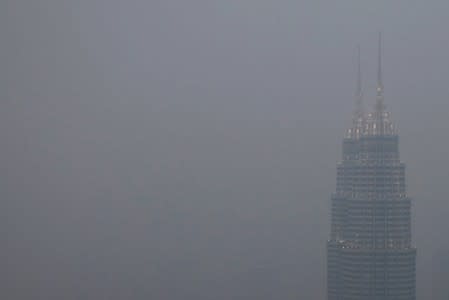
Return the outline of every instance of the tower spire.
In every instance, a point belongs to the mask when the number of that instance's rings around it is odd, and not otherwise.
[[[384,90],[382,78],[382,36],[381,32],[379,32],[378,39],[378,60],[377,81],[377,91],[376,112],[380,114],[384,111],[385,107],[384,106],[384,96],[383,94]]]
[[[363,100],[362,83],[361,62],[360,46],[358,44],[357,49],[357,81],[355,99],[356,97],[355,108],[355,119],[361,119],[363,116]]]
[[[364,129],[365,119],[363,105],[362,77],[361,69],[360,54],[360,46],[357,46],[357,75],[355,95],[355,106],[353,114],[352,127],[348,131],[347,137],[354,139],[358,139],[362,134]]]

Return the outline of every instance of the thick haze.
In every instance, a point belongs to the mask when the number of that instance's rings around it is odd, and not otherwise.
[[[158,0],[65,0],[2,0],[0,6],[0,165],[1,262],[0,279],[0,299],[261,299],[325,299],[325,245],[329,230],[330,195],[335,189],[336,165],[345,128],[350,124],[355,88],[355,45],[361,44],[365,103],[369,108],[374,103],[377,31],[383,30],[385,100],[400,131],[401,158],[407,165],[408,192],[414,200],[414,241],[418,248],[418,300],[431,299],[433,256],[449,249],[449,202],[448,198],[449,158],[449,1]]]

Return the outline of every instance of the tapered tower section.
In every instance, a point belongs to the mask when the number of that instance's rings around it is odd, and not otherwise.
[[[331,231],[327,246],[327,278],[328,300],[415,300],[415,265],[416,249],[412,246],[411,235],[411,199],[407,196],[405,184],[405,165],[400,161],[398,145],[398,134],[391,120],[389,112],[385,109],[381,68],[380,35],[379,38],[379,61],[377,95],[374,111],[366,115],[353,116],[357,120],[348,131],[343,141],[342,161],[337,165],[337,184],[336,191],[331,198]]]

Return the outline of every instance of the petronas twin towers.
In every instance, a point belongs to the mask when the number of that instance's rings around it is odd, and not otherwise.
[[[405,178],[405,165],[400,161],[398,146],[398,134],[385,107],[381,63],[381,38],[379,34],[379,45],[377,94],[374,110],[366,115],[363,110],[360,65],[360,50],[359,56],[356,104],[352,125],[343,139],[342,161],[337,165],[337,180],[336,191],[331,198],[331,228],[330,237],[327,243],[327,288],[328,300],[415,300],[415,269],[416,251],[411,242],[411,199],[406,195]]]

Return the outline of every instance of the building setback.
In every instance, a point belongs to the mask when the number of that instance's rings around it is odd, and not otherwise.
[[[415,270],[416,250],[412,245],[411,232],[411,199],[406,195],[405,176],[405,165],[400,161],[398,145],[398,134],[385,107],[381,65],[381,38],[379,34],[378,78],[376,103],[373,112],[367,114],[363,113],[360,67],[360,50],[359,56],[356,97],[356,105],[352,125],[343,139],[342,160],[337,167],[337,178],[336,191],[331,197],[331,228],[330,237],[327,243],[327,300],[416,300]]]

